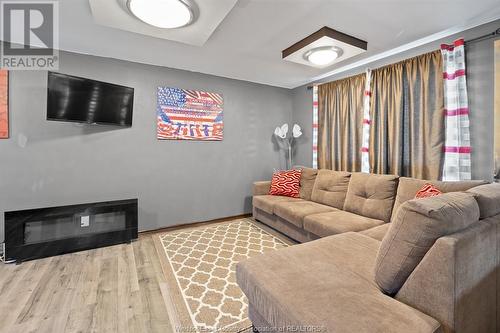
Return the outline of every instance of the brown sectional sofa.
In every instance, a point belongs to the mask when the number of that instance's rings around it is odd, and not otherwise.
[[[270,181],[255,182],[253,189],[253,217],[297,241],[304,242],[332,235],[351,231],[358,232],[381,226],[377,230],[386,231],[393,214],[401,204],[414,198],[417,191],[426,183],[431,183],[435,185],[443,192],[465,191],[471,188],[486,183],[482,181],[443,182],[439,181],[428,181],[390,175],[382,175],[342,172],[327,170],[319,170],[304,168],[302,172],[300,198],[294,198],[268,195],[270,185]]]
[[[500,266],[500,185],[480,181],[452,182],[428,181],[392,176],[304,169],[301,184],[301,198],[268,197],[269,182],[258,182],[254,184],[253,213],[255,218],[304,244],[297,245],[243,261],[237,265],[237,281],[249,300],[249,316],[258,331],[398,332],[500,332]],[[419,189],[427,182],[434,183],[443,193],[466,191],[446,194],[436,198],[412,200]]]

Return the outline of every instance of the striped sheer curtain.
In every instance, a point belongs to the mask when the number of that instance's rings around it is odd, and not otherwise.
[[[455,41],[452,45],[441,44],[441,52],[443,60],[444,95],[445,115],[445,126],[446,128],[444,153],[443,180],[452,181],[467,180],[471,179],[471,154],[469,124],[469,116],[468,99],[466,85],[465,51],[463,38]]]
[[[371,171],[370,164],[369,152],[370,134],[371,116],[370,118],[370,101],[372,92],[371,91],[371,70],[367,68],[366,72],[366,76],[364,96],[363,115],[362,140],[361,155],[361,172],[368,173]]]
[[[312,111],[313,111],[312,134],[312,168],[317,169],[318,167],[318,86],[314,85],[313,88],[313,107]]]

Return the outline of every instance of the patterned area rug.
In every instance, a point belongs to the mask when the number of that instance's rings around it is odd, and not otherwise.
[[[291,243],[273,235],[270,231],[260,227],[250,218],[189,229],[185,229],[159,234],[154,236],[164,273],[167,279],[167,285],[162,288],[162,293],[166,301],[175,332],[202,332],[211,331],[240,332],[248,329],[252,325],[247,316],[247,302],[246,298],[236,283],[235,276],[235,265],[240,261],[256,255],[288,246]]]

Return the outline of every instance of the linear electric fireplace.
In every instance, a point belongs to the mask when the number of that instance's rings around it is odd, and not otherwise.
[[[124,200],[66,206],[5,212],[5,260],[18,262],[66,253],[129,242],[138,236],[138,199]]]

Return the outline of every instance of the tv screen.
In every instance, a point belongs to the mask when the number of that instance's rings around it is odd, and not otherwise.
[[[90,124],[104,124],[124,126],[132,126],[132,120],[134,89],[132,88],[74,76],[67,75],[59,73],[48,72],[47,120],[89,123]]]

